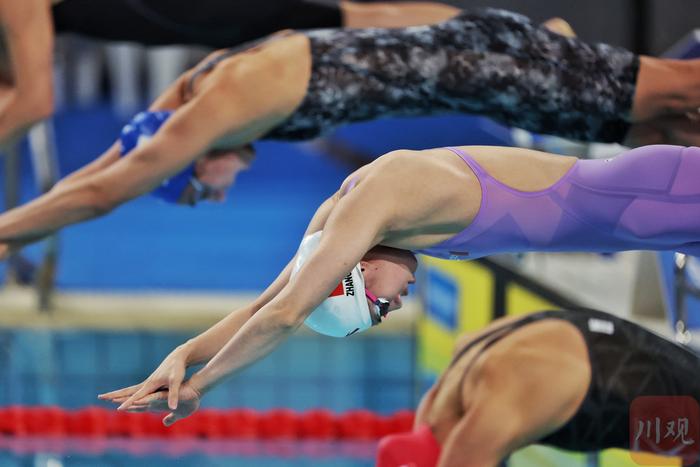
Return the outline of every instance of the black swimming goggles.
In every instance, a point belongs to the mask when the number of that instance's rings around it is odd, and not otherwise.
[[[390,301],[385,298],[377,297],[369,291],[370,290],[365,289],[365,294],[367,298],[371,301],[373,305],[370,309],[370,313],[372,321],[373,326],[381,323],[384,317],[389,313]]]
[[[192,176],[189,181],[187,186],[190,188],[190,192],[187,196],[186,201],[189,205],[194,207],[200,202],[207,200],[211,197],[215,190],[208,185],[200,181],[194,176]]]

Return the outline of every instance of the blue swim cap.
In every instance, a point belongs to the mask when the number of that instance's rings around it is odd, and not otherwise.
[[[127,124],[122,128],[120,136],[121,148],[121,155],[125,156],[132,150],[152,137],[166,120],[174,113],[170,111],[145,111],[139,113]],[[194,163],[192,163],[181,172],[162,182],[160,186],[155,189],[151,192],[152,195],[170,203],[177,203],[190,180],[195,176]]]

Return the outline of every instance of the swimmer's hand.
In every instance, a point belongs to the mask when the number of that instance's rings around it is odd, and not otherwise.
[[[168,396],[167,401],[169,409],[174,411],[178,408],[179,394],[189,360],[190,353],[184,345],[173,350],[147,379],[136,385],[98,395],[99,399],[121,404],[117,410],[128,410],[137,401],[141,400],[150,395],[165,392]]]
[[[170,409],[170,394],[168,390],[162,390],[149,394],[142,398],[134,401],[125,409],[119,409],[131,412],[143,412],[147,411],[156,412],[162,412],[166,411],[169,413],[162,419],[164,426],[170,426],[177,421],[187,417],[196,411],[200,407],[201,391],[188,381],[180,386],[179,391],[179,397],[176,410]]]

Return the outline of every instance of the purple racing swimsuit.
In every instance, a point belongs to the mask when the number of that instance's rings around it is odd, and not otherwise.
[[[452,238],[418,252],[433,256],[452,259],[471,259],[498,253],[537,251],[576,251],[607,252],[627,250],[672,250],[696,255],[700,253],[700,148],[663,145],[654,145],[634,149],[609,160],[578,160],[561,179],[545,190],[533,192],[524,192],[508,187],[491,176],[463,151],[450,147],[473,171],[481,184],[482,198],[480,209],[470,225]]]

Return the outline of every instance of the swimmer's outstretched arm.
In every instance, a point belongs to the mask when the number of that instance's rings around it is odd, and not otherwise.
[[[314,308],[326,298],[337,284],[363,257],[370,249],[381,241],[388,211],[382,208],[388,203],[382,201],[382,194],[363,190],[358,187],[339,201],[329,216],[318,248],[296,275],[274,298],[251,318],[207,365],[192,377],[191,384],[205,392],[223,378],[264,357],[299,327]],[[358,208],[369,206],[375,206],[370,210]]]
[[[272,74],[268,68],[274,66],[273,62],[260,60],[257,64],[232,67],[221,66],[214,70],[195,96],[182,105],[149,142],[137,148],[127,157],[119,158],[114,146],[88,169],[64,182],[48,193],[25,205],[0,215],[0,244],[20,245],[43,237],[62,227],[106,214],[124,202],[150,191],[163,180],[178,172],[200,155],[217,144],[223,144],[229,147],[239,147],[257,139],[285,118],[303,99],[304,86],[296,86],[300,92],[286,93],[282,96],[268,90],[275,85],[255,87],[267,79],[308,82],[309,63],[302,63],[282,76]],[[155,103],[160,109],[177,106],[177,89]],[[289,40],[307,40],[300,36]]]
[[[54,189],[61,189],[89,176],[107,168],[112,164],[120,159],[120,155],[121,143],[117,140],[112,146],[96,159],[60,180],[54,187]],[[160,95],[151,105],[148,109],[149,111],[176,110],[185,103],[183,90],[189,78],[194,71],[194,69],[183,74]]]
[[[4,30],[8,47],[8,62],[0,65],[3,69],[1,73],[3,82],[0,86],[0,141],[4,141],[38,121],[48,117],[53,113],[53,84],[52,80],[53,36],[53,26],[51,21],[50,4],[49,0],[0,0],[0,21]]]
[[[157,392],[163,387],[167,387],[168,407],[177,407],[179,388],[185,376],[185,369],[192,365],[209,361],[236,333],[246,322],[252,316],[275,297],[289,281],[294,261],[294,257],[277,278],[257,299],[247,306],[233,312],[206,331],[173,350],[159,366],[146,380],[139,384],[102,394],[98,398],[120,404],[130,399],[138,402]],[[337,201],[339,195],[334,195],[321,205],[310,222],[305,235],[309,235],[322,229],[333,207]]]
[[[217,354],[180,389],[180,393],[201,395],[225,378],[267,355],[297,329],[316,306],[323,301],[352,267],[358,263],[368,251],[382,240],[383,233],[393,209],[393,200],[379,183],[369,187],[364,181],[335,203],[323,227],[324,234],[318,247],[293,279],[288,281],[280,291],[264,306],[249,318]],[[155,401],[168,399],[167,390],[146,396],[147,391],[135,394],[119,408],[128,409]],[[179,412],[171,405],[173,412],[166,417],[169,423],[188,415],[190,411]]]
[[[187,111],[173,116],[151,141],[138,148],[128,157],[119,159],[102,167],[94,167],[94,172],[63,183],[35,200],[0,215],[0,243],[11,244],[23,244],[39,239],[65,226],[97,217],[108,213],[122,203],[149,191],[159,184],[161,180],[179,171],[193,159],[192,155],[201,152],[208,142],[205,133],[199,133],[199,129],[187,118]],[[114,146],[108,153],[107,158],[117,158]]]
[[[167,397],[167,404],[163,409],[178,407],[180,388],[185,377],[186,369],[191,366],[209,361],[255,313],[276,296],[289,280],[294,258],[276,279],[258,298],[248,305],[234,311],[204,332],[174,349],[153,372],[148,378],[138,384],[101,394],[97,398],[122,405],[145,409],[148,405],[144,400],[154,399],[153,394],[159,394],[163,387],[168,388]],[[132,406],[131,401],[137,402]]]
[[[53,188],[60,189],[71,185],[79,180],[101,171],[120,159],[120,155],[121,143],[117,140],[112,146],[96,159],[60,180]],[[175,111],[181,106],[185,104],[184,91],[186,84],[195,70],[195,68],[184,73],[161,94],[148,108],[149,111],[159,111],[168,110]],[[217,50],[204,60],[209,60],[212,56],[222,52]]]

